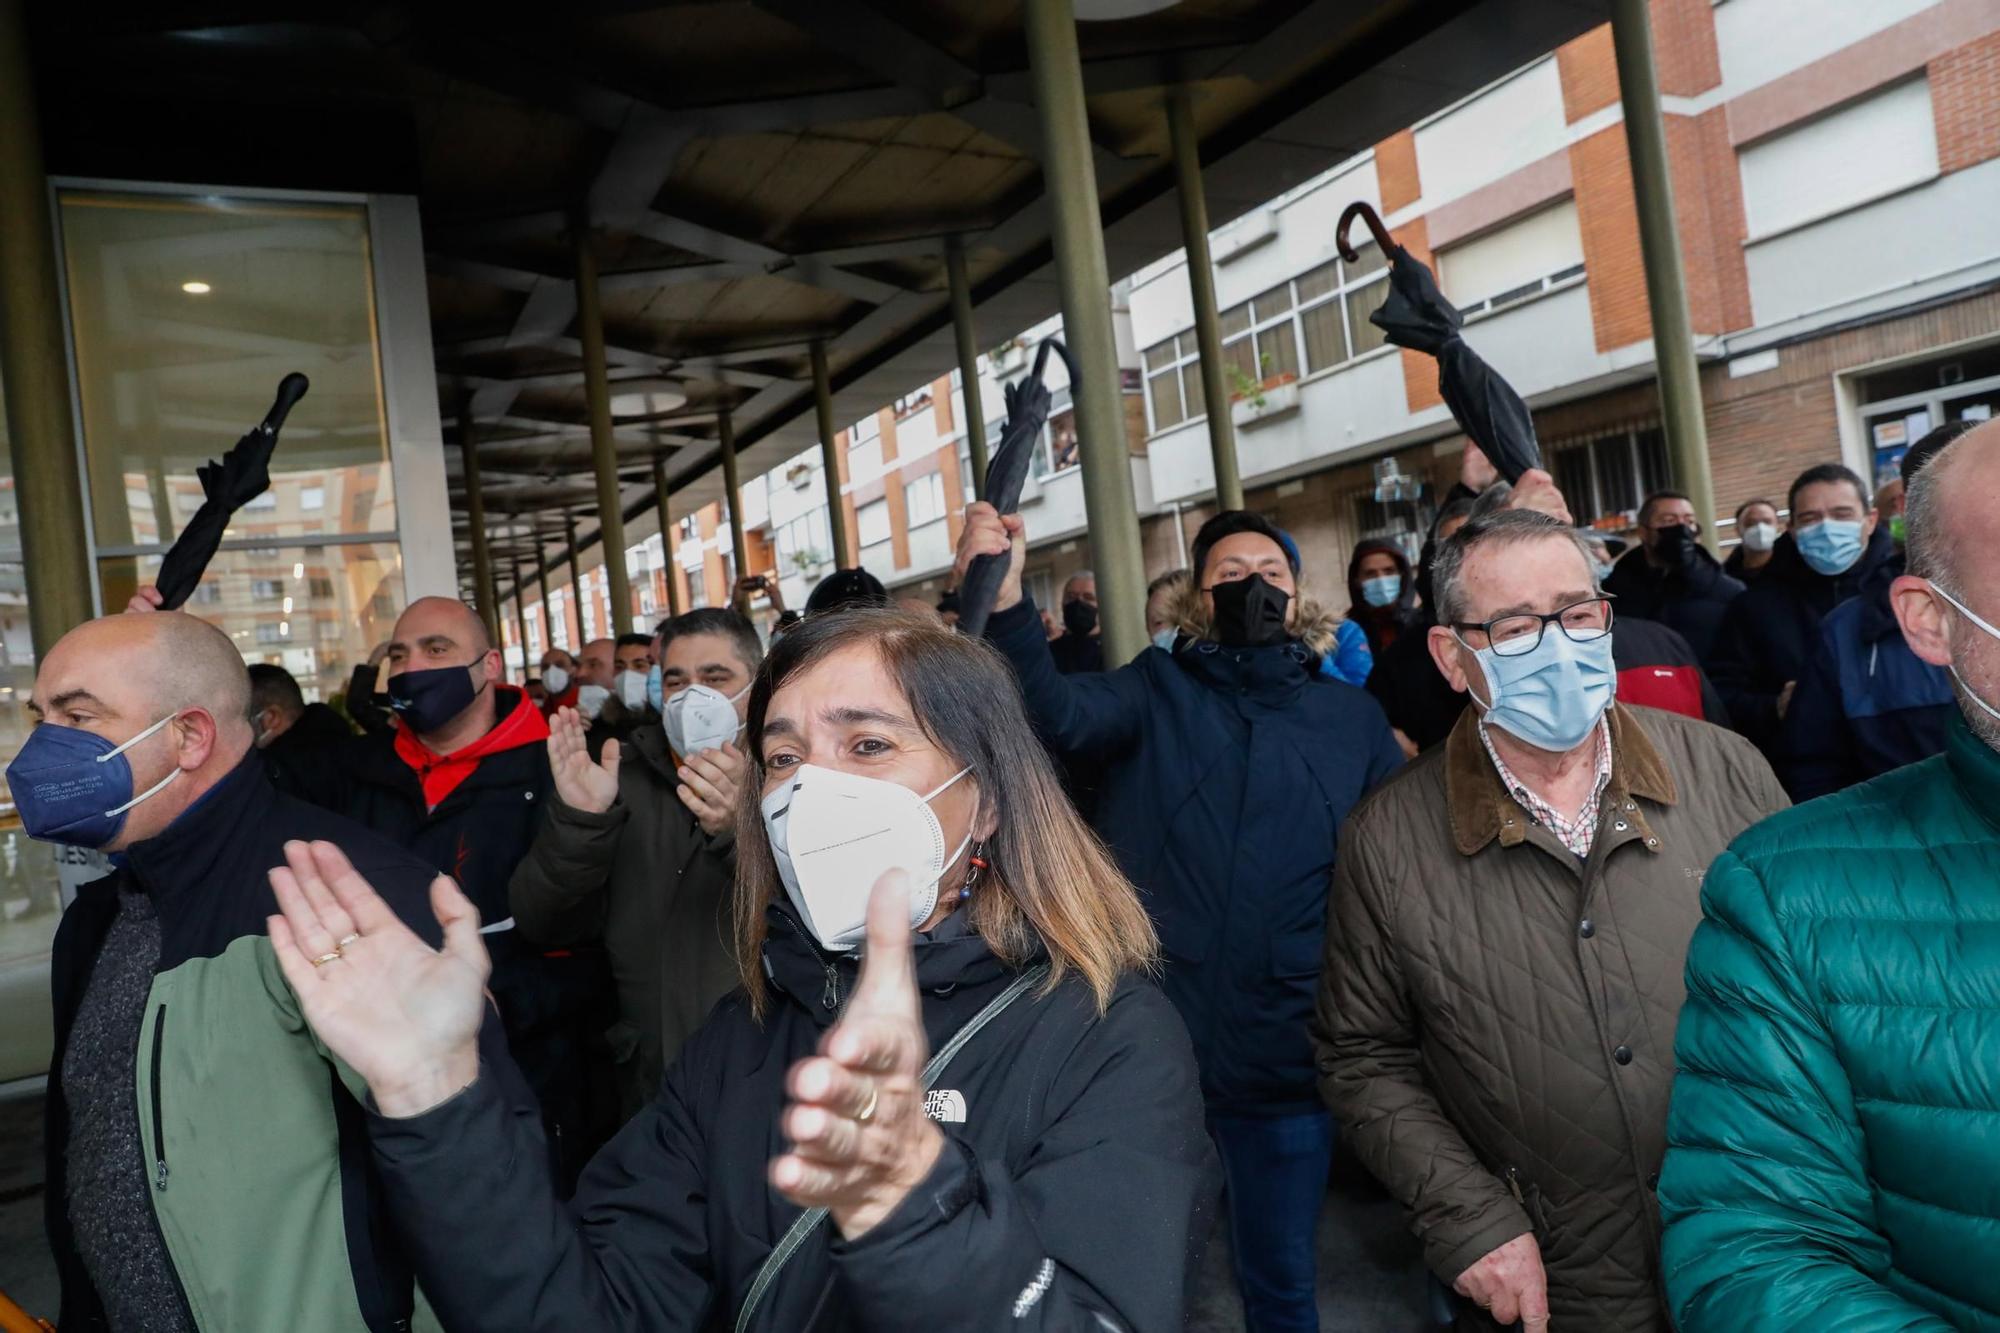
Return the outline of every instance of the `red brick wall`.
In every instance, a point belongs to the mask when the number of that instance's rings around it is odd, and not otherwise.
[[[1375,162],[1383,213],[1392,213],[1417,201],[1421,196],[1421,192],[1413,130],[1405,129],[1378,144],[1375,150]]]
[[[1713,19],[1714,0],[1652,0],[1649,11],[1655,66],[1662,93],[1669,96],[1693,96],[1719,85],[1721,80],[1719,53]]]
[[[1570,150],[1580,230],[1588,276],[1588,292],[1597,348],[1601,352],[1649,337],[1651,330],[1630,165],[1622,125],[1615,125],[1574,143]]]
[[[1726,108],[1716,107],[1696,118],[1670,116],[1666,118],[1670,168],[1675,188],[1675,205],[1693,328],[1697,334],[1714,334],[1747,327],[1753,322],[1743,247],[1747,226],[1734,150],[1730,144]]]
[[[1433,356],[1402,348],[1400,358],[1408,409],[1417,412],[1441,404],[1438,363]],[[1392,238],[1420,262],[1435,267],[1435,260],[1429,244],[1426,218],[1419,217],[1392,233]]]
[[[1940,171],[1952,172],[2000,157],[2000,31],[1994,31],[1931,62],[1928,68],[1936,128]]]
[[[1617,101],[1619,93],[1610,25],[1603,25],[1567,43],[1556,52],[1566,123],[1572,123]]]

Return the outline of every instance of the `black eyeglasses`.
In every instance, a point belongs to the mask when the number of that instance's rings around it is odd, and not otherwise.
[[[1454,622],[1451,628],[1461,634],[1477,632],[1485,635],[1492,650],[1499,656],[1521,656],[1532,652],[1539,646],[1548,625],[1555,623],[1572,642],[1585,643],[1600,639],[1611,632],[1613,617],[1612,601],[1607,597],[1596,597],[1570,604],[1551,614],[1521,613],[1507,615],[1482,623]]]

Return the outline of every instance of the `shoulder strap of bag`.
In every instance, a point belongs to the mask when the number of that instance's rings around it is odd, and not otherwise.
[[[1021,996],[1044,981],[1050,970],[1045,963],[1026,970],[953,1035],[951,1039],[933,1055],[922,1072],[921,1089],[928,1092],[966,1043]],[[734,1326],[736,1333],[748,1333],[756,1308],[785,1265],[825,1222],[829,1212],[824,1207],[807,1210],[793,1224],[759,1269]]]

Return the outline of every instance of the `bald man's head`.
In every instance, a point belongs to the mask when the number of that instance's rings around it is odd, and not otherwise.
[[[251,748],[250,685],[245,665],[228,636],[206,622],[180,612],[117,615],[86,622],[61,638],[40,664],[29,706],[43,724],[79,728],[121,745],[160,721],[169,723],[127,752],[136,794],[148,790],[178,768],[181,778],[133,808],[112,851],[155,835],[239,763]]]
[[[607,637],[594,640],[584,645],[578,659],[577,679],[579,683],[610,688],[614,681],[616,644],[614,639]]]
[[[1905,514],[1909,573],[1891,584],[1892,603],[1909,647],[1922,661],[1948,669],[1961,712],[1975,737],[2000,752],[2000,599],[2000,545],[1989,538],[2000,510],[2000,420],[1984,424],[1943,446],[1909,478]]]

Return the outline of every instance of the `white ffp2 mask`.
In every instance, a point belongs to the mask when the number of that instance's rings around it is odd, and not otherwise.
[[[736,695],[726,696],[709,686],[694,683],[664,700],[663,724],[670,748],[683,759],[706,750],[718,748],[734,739],[742,728],[733,704],[751,687],[747,683]]]
[[[623,705],[630,710],[637,711],[647,706],[647,673],[633,670],[626,670],[617,673],[614,679],[615,692]]]
[[[763,820],[780,878],[793,905],[823,947],[836,952],[852,951],[865,940],[868,900],[877,881],[891,869],[904,869],[910,880],[910,926],[913,931],[931,916],[938,900],[939,878],[971,841],[970,827],[957,848],[947,852],[944,832],[929,802],[971,771],[966,768],[926,795],[896,783],[802,764],[762,801]]]
[[[567,692],[570,682],[570,675],[566,670],[558,666],[549,666],[544,671],[542,676],[544,687],[552,697]]]
[[[604,705],[612,695],[606,687],[590,684],[585,684],[578,687],[577,707],[582,716],[590,720],[595,720],[600,714]]]

